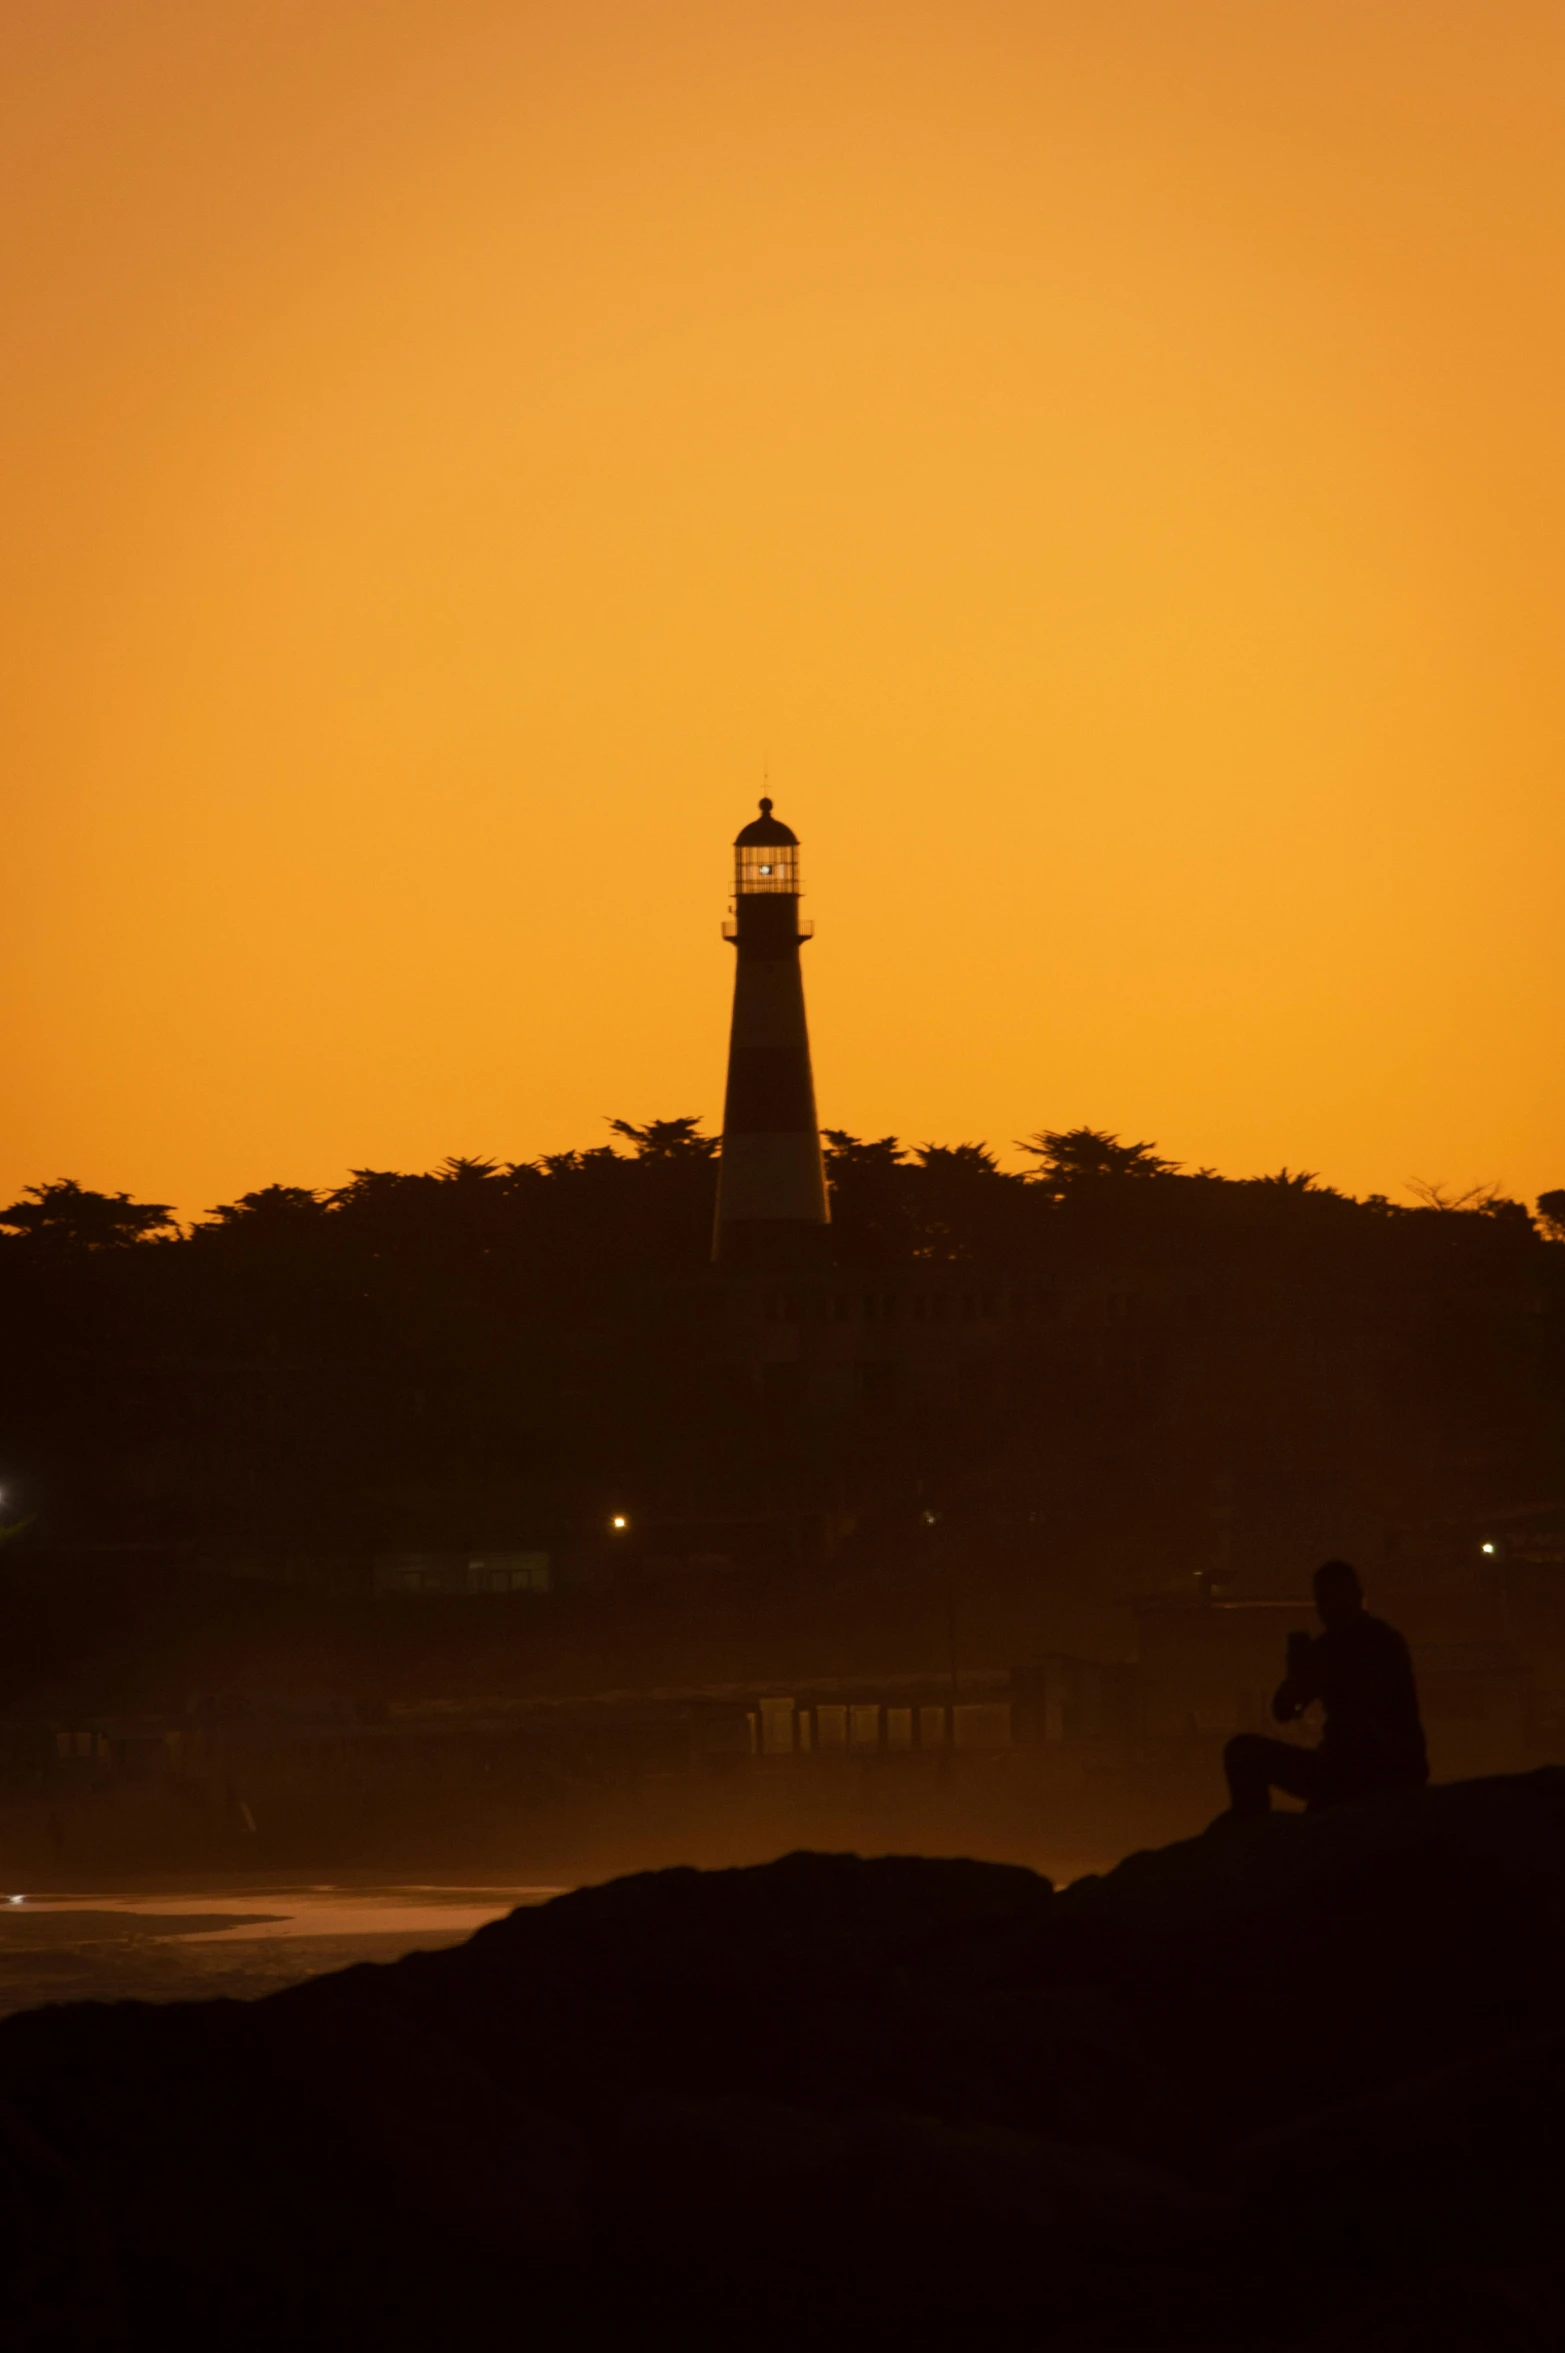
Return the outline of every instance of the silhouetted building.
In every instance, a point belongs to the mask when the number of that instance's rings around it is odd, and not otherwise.
[[[1031,1359],[1080,1337],[1098,1301],[1071,1299],[1071,1319],[1062,1316],[1062,1293],[1048,1285],[967,1265],[931,1264],[868,1274],[845,1269],[787,1278],[738,1270],[726,1287],[721,1328],[723,1355],[746,1364],[752,1378],[770,1398],[834,1413],[859,1405],[906,1406],[980,1402],[1015,1368],[1019,1356]]]
[[[719,1265],[787,1270],[826,1263],[829,1215],[798,950],[812,927],[800,925],[799,841],[791,829],[773,817],[771,800],[762,798],[759,818],[742,829],[735,841],[734,914],[724,933],[735,945],[737,960],[713,1253]]]

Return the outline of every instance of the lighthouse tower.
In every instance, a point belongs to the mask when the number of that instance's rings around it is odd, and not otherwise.
[[[762,798],[759,818],[743,828],[735,842],[734,916],[724,932],[735,944],[737,959],[713,1256],[721,1265],[785,1270],[825,1264],[829,1256],[829,1219],[798,950],[810,931],[799,920],[799,846],[795,833],[772,815],[772,800]]]

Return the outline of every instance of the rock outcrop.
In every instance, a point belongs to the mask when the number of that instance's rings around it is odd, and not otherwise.
[[[442,2346],[625,2333],[766,2347],[832,2334],[898,2348],[1003,2330],[1006,2343],[1071,2348],[1540,2353],[1565,2341],[1565,1771],[1553,1770],[1211,1831],[1058,1893],[1025,1870],[960,1861],[802,1854],[746,1871],[649,1873],[512,1914],[453,1950],[344,1971],[254,2003],[48,2007],[0,2024],[0,2207],[9,2241],[0,2346]]]

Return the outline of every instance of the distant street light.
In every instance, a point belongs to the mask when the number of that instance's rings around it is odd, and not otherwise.
[[[617,1532],[626,1530],[629,1524],[627,1516],[620,1514],[614,1514],[610,1522],[611,1529]]]

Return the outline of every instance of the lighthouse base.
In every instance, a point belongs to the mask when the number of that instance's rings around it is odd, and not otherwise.
[[[721,1222],[715,1236],[714,1261],[726,1270],[744,1272],[793,1273],[829,1270],[833,1262],[830,1225],[813,1221],[756,1218]]]

